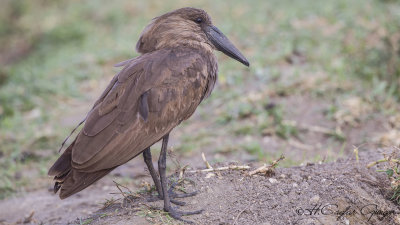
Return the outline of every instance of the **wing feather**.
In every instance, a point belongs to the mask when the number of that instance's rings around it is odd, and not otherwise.
[[[135,59],[127,61],[124,68],[113,79],[114,83],[104,96],[100,99],[89,114],[83,129],[78,136],[72,152],[72,166],[82,172],[93,172],[116,167],[128,161],[159,140],[181,122],[191,116],[206,93],[208,65],[202,55],[194,53],[189,49],[173,50],[161,50],[154,53],[145,54]],[[147,98],[141,98],[145,92]],[[147,114],[142,110],[146,108]]]

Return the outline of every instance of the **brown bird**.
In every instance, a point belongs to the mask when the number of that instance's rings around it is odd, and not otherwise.
[[[209,16],[204,10],[192,8],[182,8],[155,18],[145,27],[137,43],[136,48],[141,55],[135,58],[127,60],[115,66],[123,66],[123,70],[116,74],[86,117],[84,126],[70,146],[63,153],[49,170],[48,174],[55,177],[54,193],[60,190],[59,198],[64,199],[82,190],[101,178],[117,167],[143,153],[144,160],[154,181],[160,199],[164,199],[164,209],[174,218],[182,220],[181,216],[202,212],[181,212],[171,207],[171,203],[184,205],[173,198],[191,196],[195,194],[179,195],[167,189],[166,168],[166,154],[169,135],[170,131],[193,114],[200,103],[211,94],[217,78],[217,61],[213,49],[219,50],[249,67],[249,62],[218,28],[213,25]],[[160,180],[152,164],[150,146],[162,139],[162,146],[158,164]]]

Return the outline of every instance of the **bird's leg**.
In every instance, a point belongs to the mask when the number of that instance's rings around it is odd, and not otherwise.
[[[180,220],[189,223],[193,223],[190,221],[188,221],[181,218],[182,216],[187,215],[199,214],[204,210],[200,210],[191,212],[184,212],[178,211],[172,208],[171,205],[170,198],[168,192],[167,182],[166,175],[166,154],[169,136],[169,133],[163,137],[161,150],[159,159],[158,163],[158,167],[160,176],[161,184],[162,189],[164,198],[164,210],[170,214],[170,216],[178,220]]]
[[[143,151],[143,157],[145,162],[147,166],[151,176],[154,182],[156,189],[158,193],[158,199],[164,199],[163,198],[163,194],[160,181],[157,174],[156,170],[155,170],[153,165],[152,158],[150,150],[150,146]],[[185,202],[183,202],[175,200],[171,200],[171,203],[182,206],[185,205]],[[148,201],[156,201],[157,199],[148,199]]]
[[[143,151],[143,157],[145,162],[147,166],[151,176],[153,180],[157,191],[160,198],[163,199],[163,195],[160,181],[158,178],[158,176],[155,170],[152,162],[152,158],[150,150],[150,146]]]

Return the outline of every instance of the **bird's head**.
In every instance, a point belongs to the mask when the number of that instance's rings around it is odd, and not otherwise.
[[[153,19],[142,32],[136,47],[137,51],[141,53],[146,53],[165,48],[176,47],[184,45],[193,47],[198,46],[203,47],[209,50],[215,49],[220,51],[232,58],[237,60],[247,66],[249,66],[249,62],[231,42],[218,28],[213,25],[210,16],[203,10],[189,7],[175,10]]]

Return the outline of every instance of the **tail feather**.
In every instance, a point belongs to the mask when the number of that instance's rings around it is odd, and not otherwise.
[[[62,182],[58,182],[56,181],[54,185],[54,186],[53,190],[55,194],[56,194],[61,187]]]
[[[70,173],[66,176],[65,180],[60,184],[60,193],[59,195],[60,199],[64,199],[84,189],[90,185],[106,175],[114,169],[116,167],[94,172],[80,172],[74,169],[72,169]],[[56,184],[57,186],[57,181]]]
[[[84,189],[110,172],[116,167],[103,170],[92,172],[82,172],[72,167],[72,150],[75,143],[75,139],[71,144],[48,171],[48,176],[54,176],[55,183],[54,188],[54,193],[57,193],[59,189],[60,191],[59,197],[62,199],[66,198]]]
[[[48,173],[49,176],[61,177],[66,174],[71,170],[71,162],[72,150],[76,140],[74,140],[71,144],[57,160],[49,170]]]

